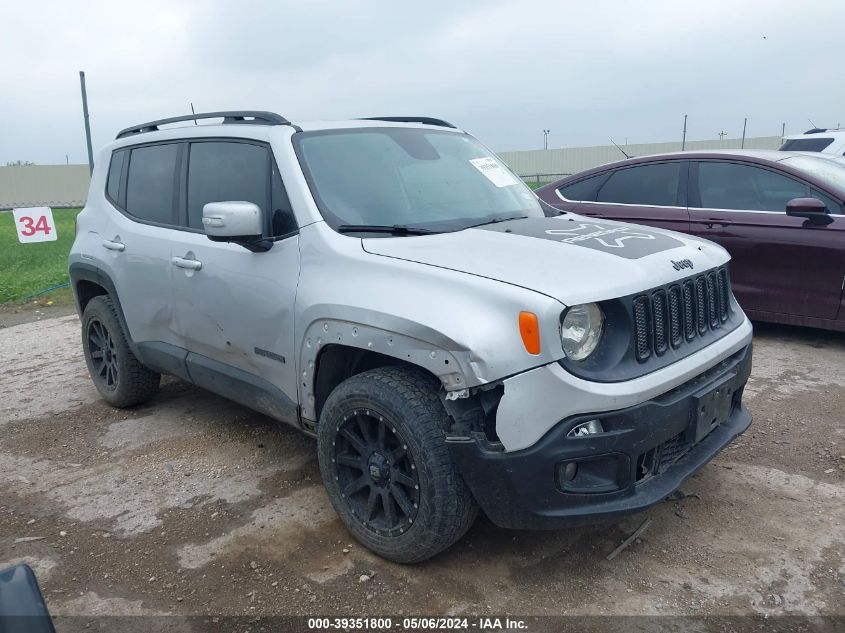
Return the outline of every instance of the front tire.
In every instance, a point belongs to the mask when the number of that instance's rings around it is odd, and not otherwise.
[[[445,440],[449,419],[437,393],[439,385],[435,379],[422,371],[400,367],[384,367],[353,376],[342,383],[331,393],[322,410],[318,432],[318,449],[321,474],[330,499],[338,515],[355,538],[378,555],[399,563],[415,563],[431,557],[451,546],[466,533],[477,515],[477,506],[468,488],[453,464]]]
[[[133,406],[149,400],[157,391],[160,383],[160,375],[143,366],[131,351],[112,299],[106,294],[91,299],[85,307],[82,317],[82,339],[83,349],[90,376],[101,396],[111,405],[120,408]]]

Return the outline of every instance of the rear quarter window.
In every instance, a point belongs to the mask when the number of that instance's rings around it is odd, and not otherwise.
[[[107,179],[106,193],[108,198],[117,205],[119,202],[120,180],[122,173],[125,158],[128,152],[124,150],[113,152],[111,159]]]
[[[561,196],[567,200],[576,202],[579,201],[595,201],[598,188],[604,181],[608,177],[606,172],[557,188],[557,190]]]

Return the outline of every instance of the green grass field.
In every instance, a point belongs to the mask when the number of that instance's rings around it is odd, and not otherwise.
[[[51,242],[22,244],[18,240],[12,212],[0,212],[0,304],[22,300],[42,290],[68,281],[67,268],[67,257],[74,238],[74,219],[81,209],[54,209],[53,213],[58,239]],[[50,299],[64,300],[71,295],[65,290],[50,294]]]
[[[552,182],[555,180],[543,180],[539,182],[534,178],[531,177],[527,178],[523,178],[523,181],[530,189],[535,190]]]

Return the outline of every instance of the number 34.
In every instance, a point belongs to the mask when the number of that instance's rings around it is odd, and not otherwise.
[[[50,235],[51,229],[47,222],[47,218],[45,216],[41,216],[35,221],[31,216],[23,216],[18,219],[23,225],[21,232],[22,236],[30,237],[34,235],[38,232],[42,232],[46,235]]]

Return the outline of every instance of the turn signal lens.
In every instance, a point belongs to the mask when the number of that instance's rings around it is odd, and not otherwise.
[[[526,351],[534,356],[540,354],[540,335],[537,315],[531,312],[523,311],[519,313],[519,329]]]

